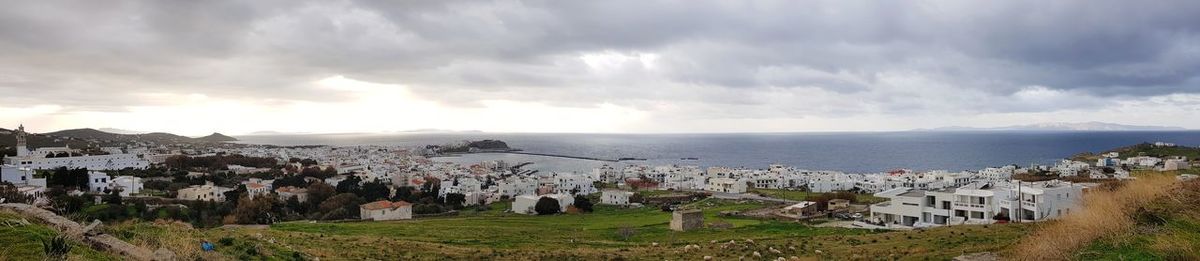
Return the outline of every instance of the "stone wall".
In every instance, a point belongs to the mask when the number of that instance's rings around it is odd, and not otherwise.
[[[686,231],[701,228],[703,227],[703,214],[701,210],[694,209],[690,210],[678,210],[673,212],[671,221],[670,222],[670,229],[678,231]]]

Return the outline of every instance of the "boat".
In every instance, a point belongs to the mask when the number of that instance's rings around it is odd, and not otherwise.
[[[694,157],[683,157],[685,158],[681,158],[681,160],[688,161],[694,161],[699,160],[698,158]]]

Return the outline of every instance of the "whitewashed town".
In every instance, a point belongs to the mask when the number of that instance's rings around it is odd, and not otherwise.
[[[1080,209],[1080,198],[1103,181],[1129,179],[1131,170],[1180,170],[1190,168],[1188,159],[1180,157],[1161,158],[1141,155],[1102,154],[1095,162],[1067,160],[1048,166],[1002,166],[969,171],[917,171],[902,169],[879,173],[848,173],[826,170],[807,170],[791,166],[773,165],[760,169],[674,165],[653,166],[613,163],[589,170],[542,173],[520,169],[521,162],[485,161],[472,164],[459,164],[434,160],[438,157],[454,157],[439,151],[439,145],[416,148],[380,146],[345,147],[315,146],[285,147],[250,145],[227,148],[215,147],[183,149],[160,147],[101,147],[102,154],[87,154],[83,150],[66,147],[28,148],[23,125],[12,133],[17,136],[16,156],[5,158],[1,177],[18,191],[31,197],[34,204],[46,204],[47,179],[34,173],[56,169],[86,169],[86,185],[68,193],[84,195],[148,198],[170,196],[177,200],[225,202],[230,191],[242,191],[248,199],[264,197],[303,202],[309,200],[308,190],[314,183],[340,189],[339,184],[351,179],[356,185],[379,184],[387,189],[379,200],[360,204],[354,217],[365,220],[394,220],[418,218],[413,203],[396,199],[400,189],[436,188],[436,200],[465,207],[490,205],[497,202],[511,202],[505,212],[539,215],[538,202],[551,198],[557,205],[556,212],[578,207],[577,199],[586,200],[588,195],[600,195],[598,204],[645,208],[646,199],[636,196],[638,191],[664,191],[735,200],[762,200],[781,204],[770,215],[800,219],[837,216],[843,220],[837,226],[872,229],[907,229],[951,225],[1052,220]],[[169,159],[214,157],[224,155],[269,159],[282,164],[251,167],[232,164],[189,170],[181,178],[203,180],[203,184],[180,187],[173,191],[147,189],[145,183],[170,178],[129,176],[120,173],[168,165]],[[878,198],[877,202],[855,202],[841,197],[819,202],[778,198],[755,192],[760,189],[812,193],[850,193]],[[1059,178],[1023,182],[1020,176],[1033,177],[1039,173],[1044,176],[1050,173]],[[300,173],[310,168],[329,173],[323,178]],[[204,178],[222,174],[225,187]],[[469,153],[487,152],[463,142]],[[1151,146],[1172,147],[1177,145],[1159,142]],[[296,182],[280,182],[284,179],[300,180]]]

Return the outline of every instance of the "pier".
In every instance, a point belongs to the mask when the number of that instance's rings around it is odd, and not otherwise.
[[[555,154],[543,153],[538,153],[519,151],[503,151],[501,152],[493,152],[496,153],[503,153],[518,154],[539,156],[554,157],[575,159],[588,160],[598,161],[613,162],[619,162],[615,159],[605,159],[590,157],[576,156]]]
[[[623,161],[618,159],[607,159],[591,157],[577,156],[557,154],[545,153],[526,152],[518,149],[509,149],[505,150],[481,150],[469,152],[462,152],[442,154],[435,156],[445,157],[449,156],[451,157],[459,155],[468,154],[497,153],[517,154],[538,156],[553,157],[574,159],[598,161],[611,162],[618,162]],[[639,160],[646,160],[644,159],[636,159]]]

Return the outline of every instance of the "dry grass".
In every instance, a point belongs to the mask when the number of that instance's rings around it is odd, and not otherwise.
[[[1145,175],[1113,190],[1095,190],[1086,195],[1083,200],[1083,211],[1074,212],[1057,221],[1047,223],[1025,239],[1017,248],[1014,259],[1019,260],[1070,260],[1076,251],[1090,244],[1095,240],[1107,237],[1113,237],[1130,232],[1136,223],[1133,214],[1140,207],[1167,194],[1175,183],[1175,178],[1170,175]]]

